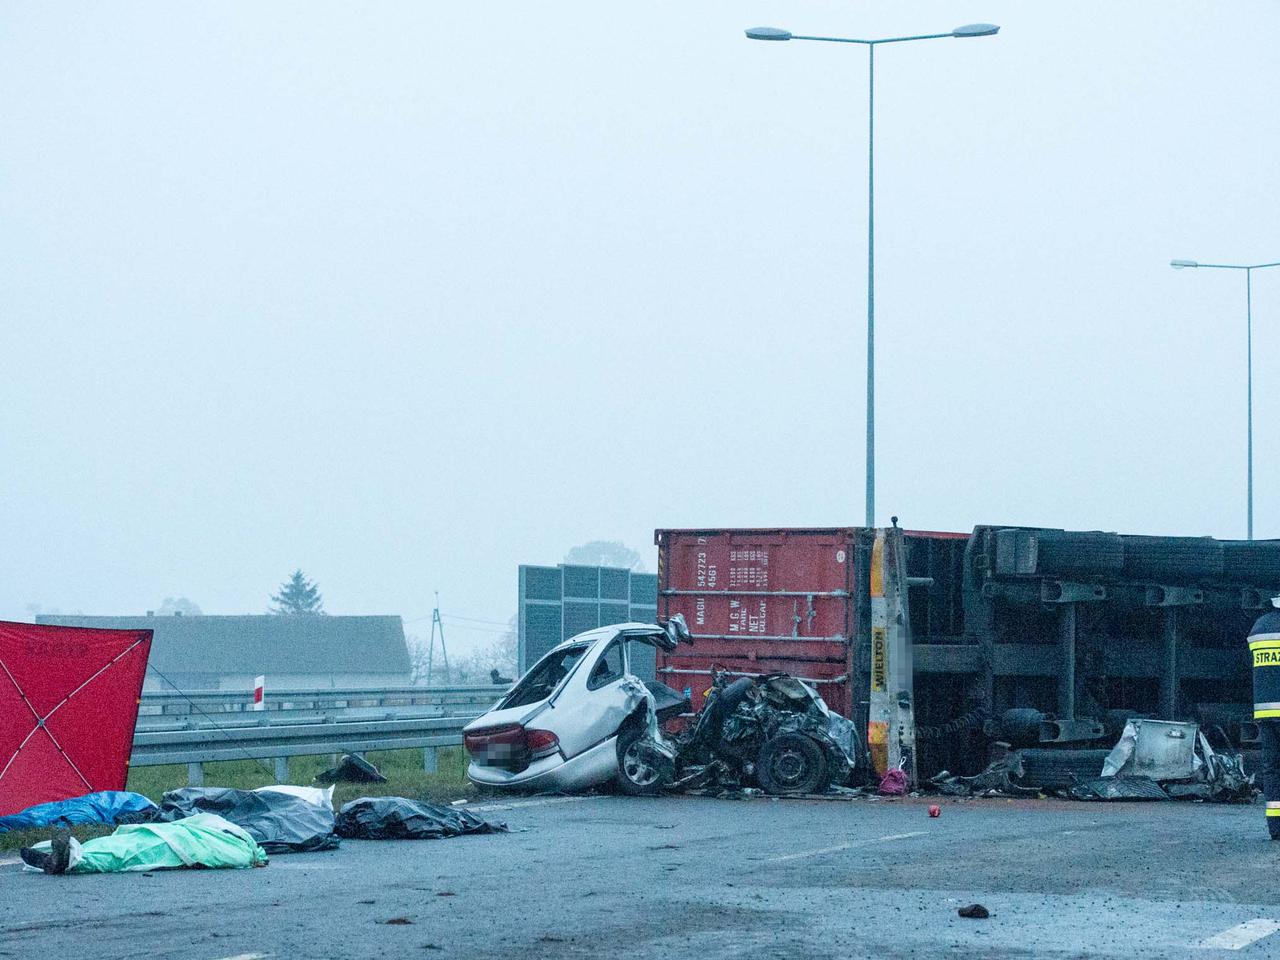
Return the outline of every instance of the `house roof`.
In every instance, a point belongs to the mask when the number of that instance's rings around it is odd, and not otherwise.
[[[154,630],[149,663],[165,674],[310,674],[323,675],[345,673],[407,675],[411,668],[400,616],[264,615],[226,616],[80,616],[40,615],[36,622],[43,624],[102,628]]]

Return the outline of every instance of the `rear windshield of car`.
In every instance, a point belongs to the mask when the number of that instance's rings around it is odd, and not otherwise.
[[[546,699],[557,687],[587,650],[589,646],[584,644],[552,652],[537,664],[520,681],[501,705],[503,709],[534,704]]]

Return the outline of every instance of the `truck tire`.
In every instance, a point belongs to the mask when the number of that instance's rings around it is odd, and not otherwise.
[[[1095,779],[1100,776],[1103,764],[1110,751],[1106,749],[1072,749],[1028,748],[1020,751],[1024,773],[1020,781],[1021,785],[1045,789],[1063,789],[1083,781]]]
[[[1046,718],[1042,711],[1032,708],[1014,708],[1005,711],[999,718],[999,733],[1002,738],[1014,746],[1029,746],[1039,742],[1041,724]]]
[[[632,796],[655,796],[670,779],[661,766],[655,764],[641,753],[640,746],[646,735],[645,727],[640,723],[629,721],[620,729],[617,740],[618,773],[615,781],[620,792]]]
[[[824,748],[813,738],[797,733],[784,733],[766,742],[761,748],[756,765],[756,777],[760,787],[770,794],[779,795],[815,793],[829,786],[829,770]]]

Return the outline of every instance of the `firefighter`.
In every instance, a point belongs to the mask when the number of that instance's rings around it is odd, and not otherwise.
[[[1264,613],[1253,625],[1248,641],[1252,659],[1254,700],[1254,717],[1259,726],[1262,749],[1261,777],[1269,833],[1272,840],[1280,840],[1280,595],[1270,601],[1275,609]]]

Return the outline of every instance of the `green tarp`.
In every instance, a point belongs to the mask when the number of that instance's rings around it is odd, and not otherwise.
[[[245,830],[216,815],[198,814],[175,822],[122,825],[112,835],[88,840],[81,844],[73,841],[69,873],[109,873],[192,867],[215,868],[242,868],[267,865],[268,859],[263,850]],[[50,843],[36,844],[36,850],[49,850]]]

